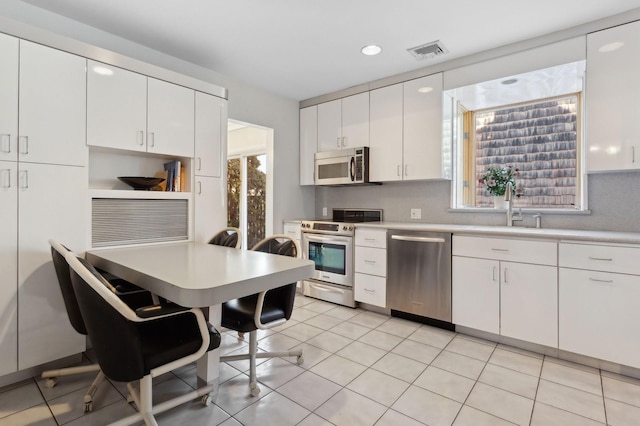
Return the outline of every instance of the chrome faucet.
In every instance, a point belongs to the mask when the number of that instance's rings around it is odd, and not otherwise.
[[[506,186],[505,193],[505,200],[508,204],[507,211],[507,227],[513,227],[513,222],[518,221],[523,221],[523,216],[522,218],[521,209],[517,216],[513,216],[512,201],[512,195],[513,187],[511,182],[508,182]]]

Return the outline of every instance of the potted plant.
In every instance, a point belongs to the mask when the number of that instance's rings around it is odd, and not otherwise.
[[[521,196],[521,190],[516,188],[515,178],[518,174],[518,169],[511,166],[506,166],[504,167],[489,167],[479,180],[479,183],[486,186],[487,190],[494,198],[494,208],[507,208],[504,205],[504,197],[506,192],[507,184],[511,182],[512,191],[512,195]]]

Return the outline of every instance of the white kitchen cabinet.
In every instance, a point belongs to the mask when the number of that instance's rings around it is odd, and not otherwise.
[[[77,333],[70,324],[53,267],[48,239],[54,238],[80,254],[85,250],[87,230],[87,168],[83,167],[42,164],[20,163],[18,169],[18,251],[19,255],[18,268],[18,369],[20,370],[79,353],[85,350],[85,337]]]
[[[143,75],[126,70],[90,60],[88,64],[87,87],[87,141],[88,145],[135,151],[146,152],[147,86],[147,77]]]
[[[640,368],[640,342],[637,338],[640,333],[640,313],[637,307],[637,302],[640,298],[640,268],[637,264],[640,248],[636,246],[622,246],[561,243],[559,257],[560,264],[559,277],[559,349],[633,367]]]
[[[81,57],[26,41],[20,40],[19,95],[18,159],[23,162],[86,166],[87,162],[86,131],[86,59]]]
[[[550,347],[558,347],[557,249],[556,242],[497,238],[462,236],[454,235],[452,243],[452,321],[456,324]]]
[[[443,74],[439,73],[403,83],[403,138],[404,180],[437,179],[445,178],[446,144],[451,142],[444,141],[442,133],[443,115]]]
[[[370,91],[370,166],[369,173],[371,181],[380,182],[402,180],[404,175],[403,150],[403,84],[397,84]]]
[[[148,152],[173,155],[190,158],[194,156],[194,146],[195,94],[194,90],[149,77],[147,82],[148,86],[147,147]]]
[[[0,63],[0,160],[6,160],[13,161],[17,160],[18,116],[18,106],[19,52],[19,39],[2,34],[0,34],[0,54],[3,59]]]
[[[500,266],[499,261],[456,256],[452,256],[452,322],[455,324],[496,334],[500,334]],[[456,245],[456,236],[453,241]]]
[[[17,203],[17,162],[0,161],[0,217],[0,269],[2,273],[2,284],[0,288],[0,315],[1,319],[0,336],[0,376],[18,371],[18,314],[17,310],[18,278],[17,268],[18,262],[18,238],[17,227],[18,221],[17,214],[18,210]]]
[[[88,66],[86,106],[87,104],[87,145],[192,158],[194,154],[194,136],[195,106],[194,91],[190,89],[123,69],[90,60]]]
[[[390,181],[440,179],[444,178],[444,163],[445,159],[442,132],[443,109],[442,98],[442,75],[441,73],[370,91],[370,176],[372,181]]]
[[[227,204],[225,195],[226,193],[226,179],[204,176],[195,176],[194,209],[195,223],[194,240],[197,242],[207,242],[218,232],[227,225]]]
[[[314,156],[318,149],[318,106],[313,106],[300,109],[299,125],[300,129],[299,141],[300,147],[300,185],[314,185]]]
[[[324,103],[318,105],[317,120],[318,118],[318,151],[328,151],[347,148],[354,148],[364,146],[369,146],[369,92],[366,92]]]
[[[296,240],[300,245],[301,241],[301,221],[292,221],[288,222],[283,222],[283,233],[288,236]]]
[[[640,122],[637,118],[639,113],[638,102],[640,95],[640,82],[637,77],[637,71],[640,67],[640,22],[634,22],[587,35],[586,110],[586,160],[587,172],[636,169],[640,167]]]
[[[386,261],[387,257],[386,248],[386,229],[374,229],[362,228],[356,230],[355,234],[354,267],[355,272],[354,293],[354,299],[359,302],[381,307],[386,307],[386,279],[387,265]]]
[[[222,145],[226,144],[227,122],[227,101],[220,98],[200,92],[195,92],[195,174],[199,176],[205,176],[220,177],[223,169],[222,164]]]

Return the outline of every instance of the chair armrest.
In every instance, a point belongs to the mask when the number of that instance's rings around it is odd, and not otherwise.
[[[141,318],[145,319],[161,317],[167,315],[171,315],[182,312],[190,311],[191,309],[176,304],[170,303],[171,304],[158,305],[154,305],[142,307],[135,310],[136,315]]]

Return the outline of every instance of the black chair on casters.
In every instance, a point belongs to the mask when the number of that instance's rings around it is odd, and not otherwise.
[[[97,270],[85,260],[68,253],[66,259],[71,269],[71,280],[81,313],[101,369],[105,376],[113,380],[128,383],[128,389],[138,409],[138,413],[113,424],[128,425],[144,420],[146,425],[157,425],[154,415],[168,410],[188,401],[201,397],[204,404],[208,403],[208,395],[214,389],[211,384],[156,405],[152,406],[152,378],[196,361],[208,351],[217,348],[220,343],[220,334],[208,324],[201,310],[196,308],[186,308],[173,304],[148,306],[133,310],[107,288],[107,283]],[[130,382],[140,381],[139,393]]]
[[[223,229],[217,233],[212,237],[208,243],[209,244],[224,246],[229,247],[233,247],[239,249],[241,246],[242,240],[242,236],[241,232],[238,228],[232,227],[228,227]]]
[[[257,385],[256,370],[256,358],[267,358],[291,356],[297,357],[297,364],[303,364],[302,350],[279,352],[268,352],[258,353],[257,338],[257,330],[273,328],[282,324],[289,320],[293,311],[296,288],[296,282],[267,291],[225,302],[222,307],[222,326],[240,333],[250,332],[249,347],[249,354],[225,356],[220,358],[221,362],[250,359],[250,387],[252,396],[259,396],[260,390]],[[278,234],[265,239],[257,243],[251,250],[293,257],[301,257],[301,251],[297,241],[285,235]]]
[[[64,257],[69,253],[74,254],[57,240],[49,240],[54,267],[67,313],[72,326],[78,333],[86,336],[88,334],[73,289],[70,276],[70,269]],[[45,387],[52,388],[56,385],[57,377],[93,372],[97,372],[97,375],[84,396],[85,412],[92,411],[93,398],[100,383],[105,379],[98,364],[92,364],[44,371],[41,376],[45,380]],[[152,304],[151,294],[121,279],[113,277],[108,284],[112,292],[118,295],[130,306],[138,307]]]

